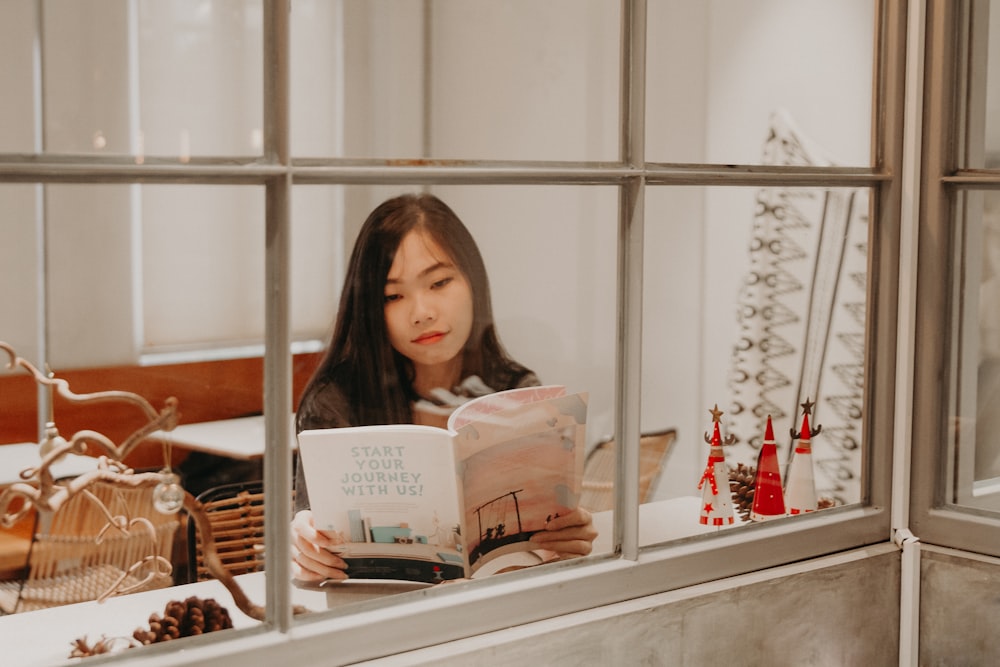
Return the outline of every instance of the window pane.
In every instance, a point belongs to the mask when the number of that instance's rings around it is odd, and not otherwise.
[[[46,150],[56,152],[176,156],[181,162],[198,155],[256,155],[261,153],[262,46],[260,1],[238,0],[181,0],[132,3],[91,0],[80,2],[59,0],[45,3],[43,69],[46,128]]]
[[[990,168],[1000,168],[1000,0],[990,0],[988,50],[986,106],[986,152]]]
[[[198,155],[259,155],[262,151],[262,8],[260,0],[169,0],[143,0],[138,7],[139,129],[142,144],[135,149],[150,155],[178,156],[181,160]]]
[[[132,222],[132,185],[51,185],[45,187],[49,361],[55,368],[74,368],[136,363],[136,344],[139,283],[133,279],[133,243],[137,241],[137,231]]]
[[[738,0],[715,0],[711,2],[651,2],[648,6],[646,159],[661,162],[728,163],[761,163],[761,135],[775,113],[791,119],[824,147],[819,164],[831,163],[846,166],[868,166],[871,162],[870,149],[875,2],[868,0],[830,3],[819,0],[769,0],[749,3]]]
[[[293,90],[292,115],[304,125],[294,128],[297,155],[367,158],[422,157],[453,159],[613,160],[617,158],[618,121],[619,3],[613,0],[491,3],[485,0],[436,0],[432,2],[344,2],[342,31],[334,32],[333,40],[343,39],[344,74],[338,74],[339,57],[328,35],[337,10],[324,3],[296,0],[293,4],[293,43],[325,43],[318,58],[314,51],[294,50],[296,86]],[[341,131],[343,147],[335,135]],[[336,86],[343,86],[342,100]]]
[[[0,283],[8,287],[0,291],[0,312],[4,313],[0,339],[13,346],[21,357],[37,362],[39,349],[38,342],[40,318],[39,305],[41,298],[39,279],[41,264],[36,252],[39,245],[37,213],[38,209],[37,188],[33,185],[17,185],[7,184],[0,187],[0,209],[5,212],[4,229],[5,241],[0,244]],[[0,365],[6,367],[4,360]]]
[[[264,329],[264,194],[262,189],[253,187],[175,186],[144,186],[141,191],[142,211],[142,264],[143,348],[147,350],[262,342]]]
[[[0,3],[0,49],[6,65],[0,69],[0,88],[4,93],[0,98],[0,117],[3,121],[0,125],[0,152],[12,152],[29,153],[34,151],[35,117],[33,70],[33,43],[36,21],[36,3],[20,0],[13,2]]]
[[[996,169],[1000,167],[1000,0],[980,0],[972,3],[970,64],[969,99],[969,144],[970,152],[966,160],[968,167]]]
[[[613,187],[479,186],[435,186],[431,191],[452,208],[468,228],[483,257],[488,276],[495,327],[504,348],[512,358],[534,372],[543,384],[564,384],[569,392],[588,392],[587,449],[613,433],[614,415],[613,405],[616,316],[615,308],[617,225],[617,189]],[[351,187],[344,188],[346,243],[341,247],[329,246],[330,259],[312,259],[331,264],[335,252],[350,254],[359,229],[373,208],[388,198],[415,189]],[[605,553],[610,550],[611,512],[607,506],[590,506],[598,516],[594,520],[602,534],[594,545],[595,552]],[[333,322],[339,300],[319,296],[313,300],[314,309]],[[343,590],[334,586],[326,588],[335,607],[357,599],[349,587]],[[319,197],[335,196],[336,187],[303,186]],[[415,521],[406,522],[419,535],[440,535]],[[530,488],[517,496],[522,508],[528,507],[532,497]],[[328,472],[332,481],[350,470]]]
[[[868,190],[861,189],[771,187],[761,188],[652,188],[647,191],[645,253],[643,431],[676,428],[679,434],[660,484],[651,500],[662,500],[663,512],[647,535],[661,540],[707,529],[700,522],[711,480],[702,481],[712,454],[724,456],[726,478],[716,480],[718,501],[726,501],[724,525],[753,509],[748,487],[731,496],[728,476],[743,473],[740,486],[770,488],[754,473],[777,472],[786,485],[801,474],[788,466],[800,453],[807,462],[801,477],[815,487],[801,497],[786,488],[785,508],[777,514],[860,502],[863,495],[861,434],[867,274]],[[717,408],[721,440],[734,439],[719,452],[709,451]],[[764,459],[760,456],[769,415],[774,435]],[[815,433],[803,434],[804,420]],[[715,514],[706,517],[711,527]]]
[[[966,196],[965,233],[960,293],[956,302],[963,304],[956,312],[954,339],[959,342],[953,391],[955,399],[952,420],[958,427],[955,431],[955,487],[948,496],[957,504],[1000,511],[1000,425],[997,421],[996,403],[1000,397],[1000,322],[995,304],[1000,303],[1000,191],[971,192]]]

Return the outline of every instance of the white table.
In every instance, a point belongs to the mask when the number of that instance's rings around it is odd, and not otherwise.
[[[27,468],[37,467],[41,461],[39,454],[39,445],[35,443],[15,443],[11,444],[0,445],[0,486],[7,485],[24,480],[20,477],[20,473]],[[51,466],[50,470],[55,478],[76,476],[96,468],[97,460],[93,457],[74,454],[68,454]]]
[[[191,595],[204,599],[213,598],[229,611],[234,628],[252,627],[259,622],[238,611],[224,585],[215,580],[211,580],[111,598],[103,603],[89,602],[0,617],[0,646],[18,646],[17,664],[29,667],[79,663],[68,658],[74,640],[85,636],[91,643],[102,637],[131,637],[136,627],[148,628],[148,617],[152,612],[162,615],[165,604],[171,600],[182,600]],[[640,545],[646,545],[719,530],[699,523],[700,498],[691,496],[651,502],[640,506]],[[292,601],[314,612],[354,602],[403,592],[423,587],[404,583],[349,581],[322,587],[292,587]],[[263,605],[265,601],[265,575],[261,572],[238,576],[237,580],[252,602]],[[594,523],[600,534],[594,545],[594,554],[610,552],[612,511],[594,514]]]
[[[672,540],[703,534],[713,533],[741,525],[741,520],[736,513],[734,524],[718,527],[701,524],[699,520],[701,505],[701,498],[696,496],[684,496],[641,504],[639,508],[639,546],[649,546]],[[600,534],[593,544],[593,554],[610,553],[612,546],[612,531],[613,511],[595,513],[593,517],[594,525]]]
[[[249,460],[263,457],[266,446],[264,415],[179,425],[169,432],[157,431],[150,435],[150,439],[163,439],[177,447],[237,459]],[[288,420],[289,435],[293,450],[296,446],[295,415],[291,414]]]
[[[15,665],[27,667],[82,663],[68,658],[76,638],[86,637],[91,644],[103,636],[131,638],[137,628],[148,628],[148,618],[153,612],[162,616],[166,602],[194,596],[204,599],[213,598],[229,611],[234,628],[253,627],[260,622],[245,615],[234,605],[227,589],[217,579],[114,597],[102,603],[86,602],[0,617],[0,645],[16,653]],[[265,579],[263,572],[237,576],[237,581],[253,602],[262,606],[265,602]],[[314,611],[327,609],[327,596],[325,592],[292,587],[292,601]]]

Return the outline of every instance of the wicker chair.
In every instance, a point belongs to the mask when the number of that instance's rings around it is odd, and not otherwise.
[[[585,464],[582,488],[581,506],[592,512],[611,510],[614,504],[614,488],[616,455],[614,438],[610,438],[597,444],[588,455]],[[639,503],[647,501],[661,474],[663,463],[671,445],[676,440],[676,429],[661,430],[640,435],[640,462]]]
[[[197,497],[212,528],[212,537],[219,557],[225,569],[233,575],[264,570],[264,503],[263,484],[260,480],[222,485],[205,491]],[[193,582],[212,578],[204,563],[202,552],[202,537],[193,521],[188,523],[189,579]]]
[[[39,511],[27,560],[27,574],[17,579],[0,582],[0,613],[15,613],[80,602],[101,599],[113,590],[130,592],[166,587],[173,584],[169,566],[175,533],[180,521],[179,515],[159,513],[153,506],[154,486],[124,487],[98,481],[88,488],[89,492],[76,495],[56,512]]]

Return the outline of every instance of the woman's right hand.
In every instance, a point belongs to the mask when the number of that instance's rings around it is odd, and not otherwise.
[[[318,583],[329,580],[343,580],[349,578],[346,572],[347,564],[337,553],[338,547],[344,543],[339,534],[321,531],[315,528],[311,510],[302,510],[297,512],[291,524],[292,536],[292,572],[295,579],[305,582]]]

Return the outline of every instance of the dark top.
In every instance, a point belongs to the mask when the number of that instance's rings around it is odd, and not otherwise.
[[[360,425],[349,423],[349,403],[342,389],[328,378],[320,381],[307,395],[303,397],[296,414],[296,432],[315,429],[338,428]],[[294,512],[310,508],[301,456],[297,456],[295,481]],[[515,385],[506,389],[520,388],[540,385],[539,378],[532,372],[528,370]]]

